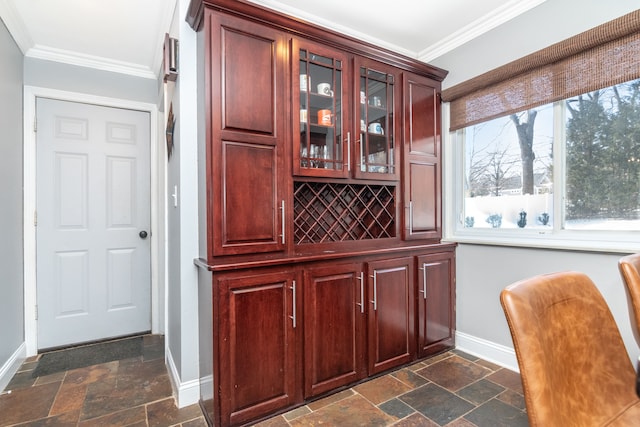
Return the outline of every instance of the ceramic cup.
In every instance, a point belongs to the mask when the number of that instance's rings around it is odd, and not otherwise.
[[[331,111],[327,109],[321,109],[323,110],[319,110],[317,114],[318,118],[318,124],[326,126],[330,126],[332,124],[331,121]]]
[[[331,91],[331,85],[328,83],[321,83],[317,85],[317,92],[320,94],[324,95],[329,96],[333,95],[333,91]]]
[[[300,122],[305,123],[307,122],[308,118],[308,114],[306,109],[300,109]]]
[[[369,123],[368,130],[369,132],[375,134],[383,134],[383,130],[381,124],[379,123],[371,123],[370,125]]]

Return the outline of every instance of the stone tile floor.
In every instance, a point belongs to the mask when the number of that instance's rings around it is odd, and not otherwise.
[[[516,373],[459,351],[453,350],[403,368],[258,423],[259,427],[338,426],[384,426],[515,427],[528,425],[520,377]],[[164,341],[162,336],[149,335],[144,337],[144,351],[141,357],[113,361],[34,378],[32,374],[38,362],[38,357],[28,359],[0,396],[0,426],[167,426],[198,427],[207,425],[197,404],[180,409],[176,408],[164,360]]]
[[[355,426],[391,426],[402,427],[419,426],[434,427],[438,426],[459,427],[511,427],[528,426],[522,387],[519,374],[460,351],[452,350],[379,377],[257,424],[256,427]]]
[[[181,409],[176,407],[164,359],[164,338],[157,335],[145,335],[143,341],[142,356],[99,364],[38,377],[32,375],[38,361],[38,356],[26,360],[0,396],[0,426],[42,427],[47,426],[171,426],[194,427],[207,426],[198,404]]]

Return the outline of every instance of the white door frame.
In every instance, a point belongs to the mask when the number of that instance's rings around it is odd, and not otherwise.
[[[159,236],[151,240],[151,325],[153,334],[165,330],[159,323],[161,311],[159,293],[160,275],[165,275],[165,261],[159,259],[159,254],[167,251],[161,251],[161,226],[158,213],[164,211],[164,202],[159,196],[160,176],[167,175],[159,168],[165,168],[165,162],[159,163],[158,136],[158,107],[153,104],[39,87],[31,86],[24,86],[24,112],[23,135],[24,144],[23,207],[24,223],[23,227],[24,237],[24,312],[26,357],[37,355],[37,318],[36,308],[37,302],[36,285],[36,227],[34,223],[36,207],[36,132],[33,131],[36,118],[36,98],[46,98],[149,112],[150,116],[150,132],[151,236]],[[163,277],[162,283],[166,283]]]

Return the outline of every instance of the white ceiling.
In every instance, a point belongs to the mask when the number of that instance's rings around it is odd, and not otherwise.
[[[68,63],[151,78],[157,78],[161,66],[163,35],[169,31],[177,0],[0,0],[0,16],[25,56]],[[399,53],[428,62],[481,34],[536,6],[546,0],[327,0],[248,0],[255,3],[378,45]]]

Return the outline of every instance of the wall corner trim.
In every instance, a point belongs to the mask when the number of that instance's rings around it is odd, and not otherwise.
[[[24,341],[18,348],[10,357],[0,368],[0,392],[4,391],[7,386],[26,358],[26,344]]]
[[[165,362],[168,368],[169,378],[171,383],[176,404],[178,408],[183,408],[190,405],[198,403],[200,396],[200,385],[198,379],[185,382],[181,382],[180,376],[176,367],[169,346],[165,350]]]

